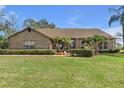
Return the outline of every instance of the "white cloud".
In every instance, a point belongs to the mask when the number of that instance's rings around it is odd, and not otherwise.
[[[106,28],[102,29],[102,30],[108,33],[113,36],[116,36],[114,35],[118,32],[122,33],[122,27],[120,26],[116,27]],[[122,43],[122,39],[121,37],[119,43],[123,44]]]
[[[69,24],[73,27],[79,27],[80,26],[77,21],[80,20],[80,16],[75,16],[68,19],[68,24]]]
[[[68,24],[72,27],[81,27],[79,23],[77,22],[81,19],[80,10],[78,9],[76,9],[74,10],[75,16],[70,17],[67,21],[68,21]]]
[[[103,26],[99,24],[97,24],[99,25],[95,24],[93,25],[81,26],[84,28],[101,28]]]
[[[122,27],[120,26],[116,27],[107,28],[103,29],[103,30],[112,35],[114,35],[118,32],[122,33]]]

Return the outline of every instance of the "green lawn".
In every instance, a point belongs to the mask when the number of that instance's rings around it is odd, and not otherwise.
[[[58,87],[105,87],[124,87],[124,55],[116,55],[112,56],[112,55],[99,55],[94,57],[88,58],[74,57],[54,56],[0,56],[0,87],[49,87],[47,88],[53,87],[57,88]]]
[[[119,51],[124,53],[124,49],[122,50]]]

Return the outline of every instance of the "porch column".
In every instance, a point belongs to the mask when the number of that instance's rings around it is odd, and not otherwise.
[[[117,47],[116,46],[116,39],[113,39],[113,43],[112,41],[113,45],[113,48]]]
[[[76,41],[76,48],[79,48],[79,41],[77,37],[75,41]]]
[[[52,44],[50,44],[49,47],[50,50],[52,50]]]
[[[82,44],[80,43],[82,43],[82,39],[78,39],[78,48],[81,48]]]
[[[102,42],[102,49],[104,49],[104,42]]]
[[[107,49],[110,49],[111,45],[110,43],[112,43],[110,41],[106,41],[107,43]]]

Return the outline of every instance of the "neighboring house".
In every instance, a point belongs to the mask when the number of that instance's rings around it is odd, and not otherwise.
[[[25,29],[14,34],[9,37],[8,38],[9,48],[12,49],[54,49],[55,47],[55,43],[53,42],[53,38],[60,37],[68,37],[72,39],[72,43],[70,44],[70,48],[79,48],[83,47],[84,43],[83,39],[88,38],[86,37],[91,37],[95,35],[102,35],[106,37],[108,39],[100,44],[102,45],[99,45],[99,49],[111,49],[115,47],[115,39],[110,35],[104,32],[99,29],[43,29],[35,30],[31,28],[30,29],[29,27]]]

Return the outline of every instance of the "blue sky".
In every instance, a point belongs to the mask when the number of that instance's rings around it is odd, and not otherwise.
[[[100,5],[81,5],[82,6],[76,5],[70,5],[66,6],[66,5],[61,6],[49,5],[48,6],[44,5],[25,5],[27,6],[21,5],[10,5],[6,6],[0,6],[0,10],[1,9],[5,8],[4,9],[8,15],[9,14],[14,13],[17,17],[17,24],[21,27],[23,25],[23,21],[26,19],[32,18],[36,20],[45,19],[46,19],[50,22],[56,23],[57,27],[64,28],[97,28],[101,29],[110,34],[115,35],[115,33],[120,32],[121,32],[121,27],[119,23],[118,22],[113,24],[111,28],[108,25],[108,21],[111,15],[108,11],[109,8],[118,8],[121,6],[107,5],[106,6]]]
[[[20,5],[15,6],[14,5],[10,6],[6,6],[5,11],[8,13],[14,12],[17,15],[18,19],[18,23],[20,27],[22,25],[24,20],[30,18],[32,18],[36,20],[45,19],[46,19],[51,22],[55,23],[58,27],[63,28],[90,28],[88,27],[95,28],[99,28],[103,29],[105,28],[109,28],[108,24],[108,20],[109,20],[111,14],[108,11],[109,8],[117,8],[120,6],[97,6],[93,5],[87,6],[84,5],[80,6],[46,6],[40,5],[42,6],[32,5],[33,6],[28,5],[26,6],[22,5],[18,6]],[[118,25],[120,24],[117,23],[113,24],[113,26],[114,27],[120,26]]]

